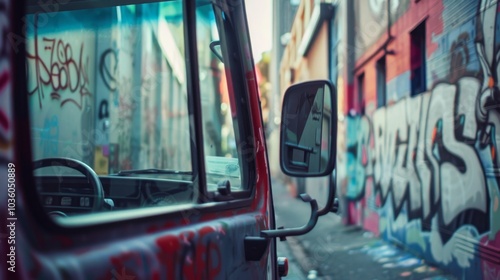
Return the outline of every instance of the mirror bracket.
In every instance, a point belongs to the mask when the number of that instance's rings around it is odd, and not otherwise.
[[[246,236],[244,239],[244,244],[245,256],[247,261],[260,261],[268,246],[271,238],[278,238],[282,241],[286,241],[286,236],[296,236],[306,234],[314,228],[317,222],[319,217],[327,214],[331,212],[338,213],[339,205],[338,199],[334,197],[336,193],[335,176],[335,169],[329,177],[329,185],[328,202],[322,209],[318,210],[318,204],[316,200],[312,198],[306,193],[300,194],[300,198],[305,202],[309,202],[311,209],[310,219],[307,224],[301,227],[284,229],[284,227],[278,227],[277,229],[263,230],[260,232],[260,236]]]
[[[319,216],[318,213],[318,205],[316,200],[311,198],[308,194],[305,193],[300,195],[301,199],[305,202],[309,202],[311,209],[311,213],[309,221],[307,224],[301,227],[295,228],[269,230],[265,230],[261,231],[261,237],[270,238],[274,238],[279,237],[281,241],[284,241],[287,236],[293,236],[302,235],[312,230],[316,224]]]
[[[280,241],[285,241],[287,236],[293,236],[302,235],[312,230],[316,224],[319,216],[318,213],[318,205],[316,200],[311,198],[308,194],[305,193],[300,195],[301,199],[305,202],[309,202],[311,207],[311,213],[309,222],[305,225],[301,227],[297,228],[290,228],[286,229],[282,227],[272,230],[263,230],[260,232],[260,236],[245,236],[244,241],[245,259],[248,261],[260,261],[267,249],[271,238],[280,238]]]

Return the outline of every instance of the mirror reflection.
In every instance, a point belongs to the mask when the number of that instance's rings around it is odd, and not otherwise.
[[[285,173],[296,176],[321,176],[328,172],[333,161],[332,136],[333,125],[332,114],[333,103],[332,96],[332,90],[330,84],[325,81],[316,81],[292,86],[286,93],[283,106],[281,145],[281,158],[282,168]]]

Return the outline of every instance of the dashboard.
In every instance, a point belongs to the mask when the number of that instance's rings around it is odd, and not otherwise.
[[[114,176],[98,176],[102,186],[104,194],[104,209],[99,211],[129,209],[175,203],[182,201],[190,201],[193,197],[193,184],[191,181],[150,178]],[[93,208],[94,198],[94,191],[86,177],[82,176],[35,176],[36,187],[41,204],[48,213],[57,213],[60,215],[70,215],[80,213],[87,213],[97,211]]]

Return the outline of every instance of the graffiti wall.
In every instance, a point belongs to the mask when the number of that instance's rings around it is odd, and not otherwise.
[[[75,36],[51,32],[46,30],[57,30],[57,28],[39,27],[39,17],[33,17],[32,36],[27,48],[28,82],[28,93],[30,97],[30,108],[34,116],[31,120],[36,159],[58,154],[62,150],[66,155],[79,159],[84,159],[89,155],[83,150],[85,145],[89,141],[88,136],[83,134],[81,130],[92,131],[92,125],[86,121],[91,119],[89,110],[93,107],[91,103],[95,94],[94,77],[91,72],[94,67],[94,55],[95,33],[91,31]],[[68,131],[71,132],[61,136],[59,131]],[[54,25],[60,25],[60,21],[55,21]]]
[[[346,174],[343,179],[347,185],[343,193],[346,203],[345,221],[357,223],[391,241],[402,244],[431,262],[468,279],[500,279],[500,161],[497,148],[500,143],[500,98],[498,65],[500,38],[497,34],[500,5],[495,1],[444,1],[434,3],[436,10],[432,5],[411,7],[392,25],[393,41],[389,46],[390,54],[386,54],[387,64],[387,104],[377,109],[367,110],[365,114],[346,114]],[[427,91],[410,97],[411,71],[408,30],[418,24],[422,18],[426,25],[426,77]],[[364,98],[366,108],[377,108],[376,70],[373,63],[368,63],[357,72],[364,71],[367,81]]]
[[[120,170],[147,168],[154,166],[158,168],[186,169],[190,162],[188,145],[180,144],[189,142],[189,134],[182,131],[175,137],[165,131],[185,130],[188,125],[187,102],[185,95],[183,71],[183,56],[171,32],[183,32],[178,26],[181,19],[171,20],[170,25],[158,23],[158,4],[141,9],[128,6],[117,9],[105,8],[92,11],[77,11],[27,16],[27,71],[34,159],[61,156],[78,159],[90,164],[98,174],[116,173]],[[184,126],[176,128],[171,126],[180,122]],[[162,105],[169,103],[170,107]],[[160,39],[157,32],[162,34]]]

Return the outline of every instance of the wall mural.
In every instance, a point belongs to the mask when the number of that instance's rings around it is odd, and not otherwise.
[[[347,179],[347,221],[361,224],[389,240],[403,243],[412,250],[460,275],[475,277],[482,275],[484,279],[500,279],[500,161],[498,146],[500,142],[500,93],[498,85],[500,74],[497,70],[500,62],[497,33],[498,2],[481,1],[478,6],[479,16],[463,24],[471,30],[445,33],[447,45],[439,46],[433,56],[428,56],[429,63],[428,78],[434,82],[430,90],[418,96],[399,99],[395,104],[378,109],[371,115],[351,116],[347,117],[347,174],[352,174]],[[448,75],[445,80],[434,75],[433,61],[447,46],[449,59]]]
[[[49,22],[36,15],[27,17],[27,77],[30,108],[32,115],[32,129],[35,159],[55,156],[66,156],[81,160],[93,166],[98,174],[114,173],[123,170],[146,168],[152,166],[185,169],[189,161],[184,158],[190,146],[180,144],[189,140],[189,134],[185,133],[188,124],[187,101],[181,97],[185,85],[179,75],[183,60],[180,50],[164,59],[152,28],[128,8],[122,7],[121,14],[136,25],[120,25],[113,21],[114,9],[101,10],[111,16],[102,18],[97,26],[85,12],[79,11],[52,15]],[[0,109],[0,149],[4,136],[5,117]],[[65,30],[68,26],[84,29],[75,35]],[[0,83],[4,82],[4,76],[0,75]],[[166,103],[172,103],[168,109]],[[171,95],[165,96],[165,91]]]

